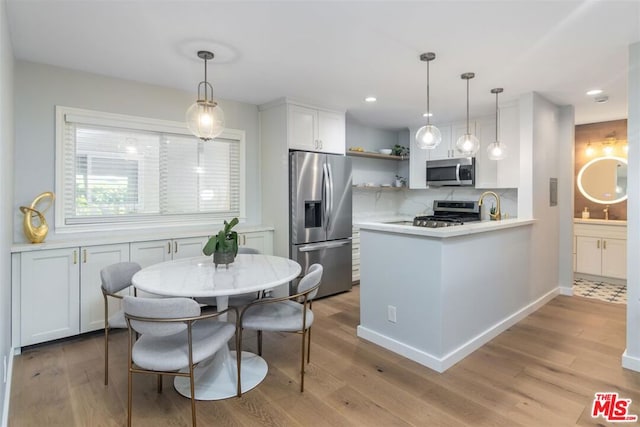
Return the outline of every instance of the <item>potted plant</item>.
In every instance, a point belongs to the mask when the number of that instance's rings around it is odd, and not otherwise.
[[[224,228],[217,233],[217,234],[210,237],[203,249],[203,253],[208,256],[213,255],[213,261],[216,266],[219,264],[225,264],[228,269],[228,264],[233,263],[238,251],[238,237],[237,232],[230,230],[239,223],[238,218],[233,218],[230,222],[224,221]]]
[[[407,181],[407,179],[401,176],[397,175],[395,175],[395,187],[403,187],[406,185]]]

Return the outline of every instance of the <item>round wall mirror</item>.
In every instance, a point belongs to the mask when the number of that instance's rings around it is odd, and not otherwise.
[[[600,157],[592,160],[585,164],[578,173],[577,181],[578,187],[583,196],[596,203],[603,204],[612,204],[621,202],[627,199],[627,160],[619,157]]]

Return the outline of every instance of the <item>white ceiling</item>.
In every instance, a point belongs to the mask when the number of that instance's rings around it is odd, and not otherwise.
[[[535,91],[559,105],[574,104],[577,123],[590,123],[627,117],[627,57],[629,44],[640,41],[640,1],[425,1],[419,2],[377,1],[373,2],[305,1],[272,2],[161,0],[8,0],[7,10],[14,53],[17,58],[195,92],[203,73],[203,63],[195,54],[200,49],[212,50],[217,57],[209,63],[209,79],[214,85],[214,95],[218,98],[261,104],[283,96],[346,110],[354,119],[376,127],[390,129],[421,125],[426,107],[426,64],[418,60],[421,52],[434,51],[438,57],[431,64],[431,107],[434,123],[465,119],[466,85],[459,74],[474,71],[477,77],[470,81],[470,116],[492,115],[496,101],[489,89],[503,86],[502,102],[517,99],[521,94]],[[584,92],[599,87],[610,97],[607,103],[597,104]],[[369,94],[379,98],[376,104],[366,104],[362,99]]]

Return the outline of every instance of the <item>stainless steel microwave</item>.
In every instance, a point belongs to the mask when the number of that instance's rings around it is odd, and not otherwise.
[[[430,160],[426,161],[426,184],[429,186],[475,186],[475,157],[465,157],[463,158],[437,160]]]

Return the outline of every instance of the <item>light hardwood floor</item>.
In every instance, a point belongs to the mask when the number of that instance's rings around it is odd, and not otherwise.
[[[640,414],[640,374],[621,368],[621,356],[625,347],[625,306],[576,297],[560,296],[441,375],[356,337],[355,329],[359,321],[359,291],[357,285],[352,292],[316,301],[313,307],[317,317],[313,328],[311,361],[305,379],[305,393],[299,393],[299,335],[265,333],[264,356],[269,365],[269,374],[259,386],[242,397],[210,402],[197,402],[198,426],[503,426],[546,426],[607,425],[603,418],[593,419],[590,414],[594,393],[612,391],[632,400],[631,413]],[[123,426],[126,422],[127,376],[126,371],[126,333],[118,332],[112,336],[109,387],[103,385],[103,335],[92,335],[29,349],[15,359],[9,418],[9,426]],[[190,401],[177,394],[166,377],[163,394],[156,394],[154,376],[136,375],[134,379],[133,425],[138,426],[190,426]],[[255,351],[254,337],[249,337],[245,346]]]

